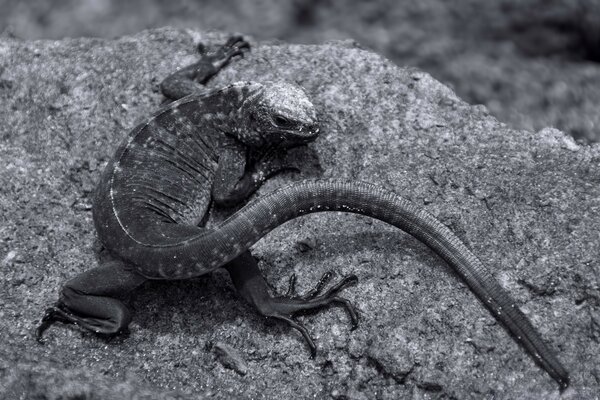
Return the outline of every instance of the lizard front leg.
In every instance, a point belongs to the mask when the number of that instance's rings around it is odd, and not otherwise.
[[[197,62],[181,69],[167,77],[160,85],[163,95],[173,100],[181,98],[194,93],[201,93],[203,90],[203,85],[229,63],[234,56],[242,56],[250,47],[249,43],[244,40],[242,36],[233,36],[223,45],[213,52],[205,53],[203,51],[202,45],[199,45],[201,56]]]
[[[253,193],[269,178],[276,174],[285,170],[298,170],[297,168],[287,163],[285,159],[286,149],[270,148],[262,152],[257,160],[249,161],[249,150],[240,141],[227,137],[222,147],[212,189],[212,198],[218,206],[231,207],[244,201]]]
[[[314,289],[304,296],[294,296],[295,288],[295,274],[291,278],[287,296],[272,296],[268,290],[268,285],[262,275],[254,258],[248,251],[228,263],[224,268],[228,271],[237,290],[243,298],[255,307],[262,316],[282,321],[300,332],[306,341],[314,358],[317,348],[308,330],[299,322],[293,319],[296,314],[312,310],[320,309],[332,304],[342,305],[347,311],[350,317],[353,329],[358,325],[358,313],[348,299],[338,296],[339,292],[349,285],[357,281],[357,277],[353,275],[346,276],[322,294],[324,287],[332,275],[328,272],[321,278]]]

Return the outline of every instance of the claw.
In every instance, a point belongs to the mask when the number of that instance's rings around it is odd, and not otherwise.
[[[242,36],[232,36],[222,47],[221,45],[220,50],[223,50],[236,51],[250,48],[250,44],[246,41],[244,40]]]
[[[226,43],[213,52],[210,56],[212,60],[213,66],[218,69],[222,68],[229,63],[232,58],[238,56],[243,57],[245,52],[250,48],[250,44],[244,40],[242,36],[233,36],[228,39]]]
[[[41,321],[40,325],[36,328],[35,335],[36,341],[41,344],[45,343],[44,342],[42,338],[44,332],[53,324],[54,320],[50,320],[48,313],[50,309],[48,309],[45,314]]]
[[[241,56],[239,57],[244,58],[244,51],[240,49],[236,50],[232,50],[227,52],[226,54],[226,58],[230,59],[236,56]]]
[[[332,276],[332,272],[330,271],[326,271],[328,272],[324,273],[314,288],[305,295],[300,298],[303,299],[307,300],[312,299],[316,297],[320,294],[324,287],[330,280]]]
[[[311,358],[314,358],[316,355],[317,349],[316,345],[313,340],[308,331],[304,326],[290,318],[283,315],[275,315],[272,317],[283,321],[293,328],[297,330],[301,333],[308,345],[310,349],[311,353]]]
[[[346,276],[336,284],[329,289],[323,296],[326,297],[332,296],[336,294],[342,290],[349,285],[358,282],[358,278],[356,275],[352,274]]]
[[[286,295],[286,297],[291,297],[295,295],[296,290],[295,286],[296,284],[297,278],[296,274],[292,274],[289,279],[288,285],[288,289]]]
[[[345,308],[349,315],[351,320],[352,325],[351,330],[355,330],[358,326],[358,314],[355,307],[352,304],[349,300],[341,297],[340,297],[335,296],[330,299],[332,302],[336,302],[340,304]]]
[[[234,35],[230,37],[229,37],[225,44],[225,46],[231,47],[232,46],[236,43],[242,41],[244,41],[243,36],[239,35]]]
[[[336,295],[348,286],[357,282],[358,278],[355,274],[347,275],[321,295],[318,295],[331,276],[331,272],[326,272],[313,290],[308,296],[302,298],[307,300],[311,300],[317,303],[321,302],[324,306],[331,303],[341,304],[346,310],[351,320],[352,328],[350,329],[355,330],[358,326],[358,313],[356,309],[348,299]]]
[[[240,43],[236,47],[241,50],[249,50],[251,46],[250,43],[244,40]]]
[[[36,342],[43,344],[44,342],[42,338],[43,334],[53,323],[58,322],[71,322],[71,320],[66,312],[61,308],[60,303],[53,306],[48,308],[47,308],[41,320],[40,325],[36,329],[35,334]]]

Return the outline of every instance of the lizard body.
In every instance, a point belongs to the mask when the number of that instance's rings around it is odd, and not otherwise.
[[[351,303],[337,294],[348,284],[356,281],[355,275],[347,276],[324,293],[325,275],[309,296],[293,297],[294,278],[290,282],[289,296],[271,296],[251,254],[248,249],[270,231],[291,219],[314,212],[343,211],[369,216],[398,227],[423,242],[446,261],[497,319],[544,370],[564,388],[569,385],[568,373],[512,299],[479,260],[449,229],[428,213],[394,193],[370,184],[333,181],[304,181],[290,185],[252,201],[212,229],[200,226],[212,202],[226,206],[242,203],[270,176],[287,166],[280,156],[288,148],[312,141],[319,135],[316,111],[304,91],[293,84],[241,82],[219,89],[200,92],[195,81],[203,83],[248,46],[241,38],[233,38],[219,51],[176,73],[163,82],[162,89],[167,96],[178,99],[132,130],[104,171],[94,197],[94,221],[100,240],[114,256],[113,260],[73,278],[64,285],[58,305],[48,310],[37,332],[38,339],[53,321],[75,323],[97,333],[114,334],[126,329],[131,319],[130,311],[118,298],[136,288],[147,279],[184,279],[202,275],[222,267],[227,269],[237,290],[265,316],[284,321],[304,335],[314,355],[316,347],[306,329],[291,317],[296,313],[334,303],[343,305],[356,326],[357,314]]]

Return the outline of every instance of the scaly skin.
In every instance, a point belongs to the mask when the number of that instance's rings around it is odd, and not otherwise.
[[[357,314],[350,302],[337,294],[357,278],[353,276],[346,277],[322,295],[326,275],[310,295],[302,297],[271,297],[249,251],[250,247],[273,229],[290,220],[309,213],[335,211],[356,213],[384,221],[416,237],[446,261],[497,319],[544,370],[564,388],[568,387],[569,375],[515,303],[472,252],[446,227],[429,214],[392,192],[364,183],[329,181],[307,181],[293,184],[251,202],[212,230],[199,226],[212,200],[224,206],[242,202],[271,175],[287,167],[280,156],[287,148],[314,140],[319,132],[315,109],[302,89],[287,83],[240,82],[224,88],[200,93],[190,82],[205,81],[248,45],[239,38],[233,38],[212,60],[182,70],[163,83],[163,91],[172,97],[185,97],[168,105],[130,133],[103,174],[94,199],[94,220],[101,242],[115,256],[113,261],[79,276],[67,283],[57,306],[49,310],[39,331],[38,336],[55,320],[75,323],[95,332],[112,334],[125,329],[130,320],[127,308],[115,298],[137,287],[146,279],[184,279],[200,276],[222,267],[228,270],[239,293],[265,316],[283,320],[302,333],[314,354],[316,347],[306,329],[291,317],[296,313],[334,303],[343,304],[356,326]]]

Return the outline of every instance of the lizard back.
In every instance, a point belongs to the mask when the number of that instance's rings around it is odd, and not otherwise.
[[[218,161],[219,147],[224,136],[223,124],[231,119],[245,91],[245,83],[240,83],[199,95],[191,95],[169,104],[132,130],[117,150],[116,154],[103,173],[94,198],[94,221],[101,241],[110,249],[118,253],[125,235],[128,240],[151,245],[179,240],[186,232],[181,225],[190,226],[188,231],[198,233],[196,226],[206,214],[211,200],[211,190]],[[163,228],[173,224],[180,226],[176,231]]]

